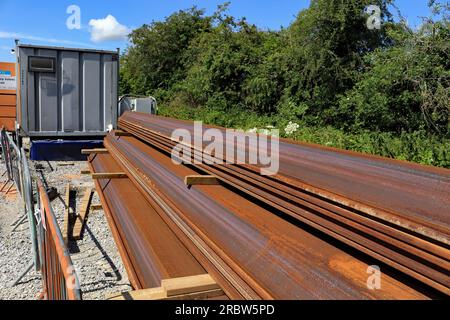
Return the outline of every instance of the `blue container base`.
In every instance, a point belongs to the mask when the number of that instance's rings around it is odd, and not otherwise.
[[[81,149],[88,149],[103,148],[103,140],[37,140],[31,142],[30,158],[34,161],[87,161],[87,156],[81,154]]]

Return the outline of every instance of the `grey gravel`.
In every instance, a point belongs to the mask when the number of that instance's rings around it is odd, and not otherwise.
[[[83,299],[88,300],[101,300],[114,293],[130,291],[131,286],[103,211],[90,212],[87,225],[82,240],[70,243],[69,250],[80,282]],[[15,287],[11,289],[10,284],[31,261],[31,244],[29,238],[27,223],[23,224],[17,232],[11,233],[11,224],[18,216],[20,209],[20,198],[10,199],[0,195],[0,299],[36,299],[41,289],[41,282],[39,273],[31,272]],[[80,171],[87,168],[85,162],[30,162],[30,169],[33,176],[43,179],[49,187],[56,187],[60,195],[51,205],[61,227],[63,223],[65,206],[64,197],[67,185],[70,181],[72,187],[76,192],[76,198],[75,213],[80,209],[85,188],[94,186],[90,177],[80,175]],[[92,203],[100,203],[97,193],[95,193]],[[4,167],[1,163],[0,172],[4,172]]]

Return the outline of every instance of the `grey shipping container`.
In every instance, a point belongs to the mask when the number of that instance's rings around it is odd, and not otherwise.
[[[16,50],[18,61],[19,76],[17,118],[22,136],[39,137],[84,137],[105,135],[108,129],[117,128],[119,52],[65,48],[18,44]]]

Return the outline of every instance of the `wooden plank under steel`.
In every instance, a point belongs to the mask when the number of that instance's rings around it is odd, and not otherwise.
[[[168,297],[195,293],[198,292],[202,292],[221,289],[220,287],[212,277],[208,274],[194,276],[162,280],[162,286],[166,291]]]
[[[89,187],[90,188],[86,188],[82,201],[81,208],[81,210],[77,216],[76,219],[73,230],[73,240],[77,240],[76,241],[80,240],[82,236],[82,232],[86,223],[87,218],[89,211],[93,193],[93,189]]]
[[[127,174],[123,172],[120,172],[116,173],[92,173],[91,175],[92,179],[96,180],[103,179],[120,179],[127,178]]]
[[[147,289],[115,294],[111,295],[106,299],[110,300],[201,300],[221,297],[225,295],[223,291],[219,286],[212,278],[209,274],[180,278],[162,280],[161,287],[157,288]]]
[[[69,234],[70,230],[70,222],[71,218],[70,201],[71,187],[70,183],[68,183],[66,189],[65,200],[64,198],[66,208],[65,209],[64,219],[63,226],[63,237],[64,243],[65,243],[67,247],[69,242],[70,236]]]
[[[102,210],[103,208],[102,204],[92,204],[90,208],[92,212],[93,211]]]
[[[182,295],[177,296],[167,297],[166,292],[163,288],[155,288],[151,289],[146,289],[114,294],[107,297],[106,300],[121,301],[127,300],[146,301],[154,301],[158,300],[167,301],[181,301],[204,300],[217,298],[225,300],[228,298],[225,294],[222,289],[194,293]]]
[[[115,136],[120,137],[133,137],[133,135],[131,133],[123,131],[115,131],[114,134],[115,132]]]
[[[106,149],[84,149],[80,151],[82,155],[101,154],[107,154],[108,152],[108,150]]]
[[[185,181],[184,181],[187,186],[204,185],[219,185],[220,183],[219,179],[218,178],[214,176],[196,175],[190,175],[185,177]]]

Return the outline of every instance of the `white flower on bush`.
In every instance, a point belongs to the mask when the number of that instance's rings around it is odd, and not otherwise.
[[[279,131],[272,126],[267,126],[266,129],[261,129],[255,128],[247,130],[247,133],[254,134],[267,135],[265,136],[279,137]]]
[[[285,129],[286,134],[288,135],[292,135],[293,134],[299,129],[300,125],[296,123],[293,123],[292,121],[290,122],[289,123]]]

